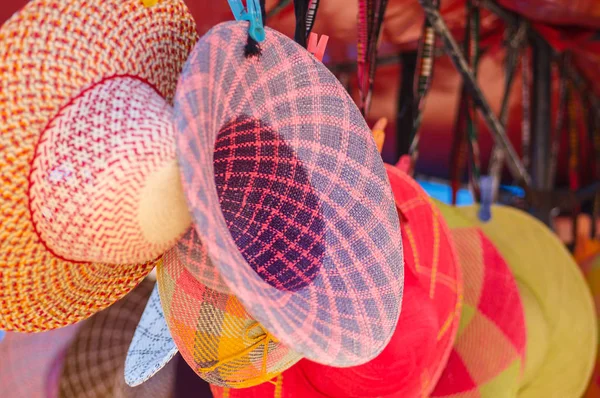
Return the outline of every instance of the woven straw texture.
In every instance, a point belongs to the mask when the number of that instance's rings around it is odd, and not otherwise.
[[[232,398],[275,397],[341,397],[345,398],[390,397],[428,397],[447,362],[459,324],[462,296],[462,280],[459,263],[452,242],[450,232],[441,216],[425,193],[413,179],[393,166],[387,166],[388,175],[401,218],[405,265],[403,309],[394,334],[390,342],[378,357],[364,365],[346,368],[336,368],[317,364],[308,360],[302,360],[278,377],[257,387],[239,390],[211,387],[216,397],[228,396]]]
[[[154,375],[169,363],[178,351],[170,333],[163,312],[158,291],[158,285],[155,285],[139,323],[137,327],[128,351],[125,363],[125,382],[130,386],[134,387],[144,382]]]
[[[589,251],[589,255],[584,257],[584,260],[579,263],[580,266],[583,271],[595,301],[596,315],[597,320],[600,319],[600,250]],[[600,356],[597,355],[596,362],[592,377],[585,393],[584,397],[589,398],[600,398]],[[598,242],[590,242],[591,245],[599,247]]]
[[[501,206],[492,206],[492,219],[486,223],[478,222],[478,206],[459,207],[455,208],[436,202],[450,228],[461,226],[479,226],[504,258],[516,279],[522,300],[527,328],[527,347],[524,373],[518,397],[536,398],[549,396],[564,397],[582,397],[592,372],[597,344],[597,328],[593,300],[582,274],[573,258],[560,241],[546,226],[531,216],[517,209]]]
[[[453,230],[454,243],[457,250],[462,268],[465,289],[460,328],[454,347],[444,371],[431,397],[516,397],[519,389],[524,366],[526,343],[526,330],[523,306],[515,279],[503,258],[493,245],[478,228],[465,228]]]
[[[0,329],[30,332],[54,329],[86,318],[111,304],[131,290],[154,267],[152,263],[136,265],[77,264],[63,260],[51,254],[35,232],[29,210],[28,184],[35,148],[46,125],[68,102],[82,91],[105,78],[117,74],[137,75],[156,87],[159,93],[169,101],[172,97],[181,67],[196,39],[194,23],[182,0],[166,0],[149,9],[136,0],[33,0],[0,28],[0,165],[3,177],[0,202]]]
[[[385,169],[367,125],[346,91],[325,66],[292,40],[268,28],[260,57],[244,58],[248,24],[242,21],[217,25],[199,41],[183,71],[175,101],[175,115],[178,132],[178,152],[186,194],[199,236],[206,244],[210,258],[232,291],[251,314],[286,345],[302,355],[321,363],[346,366],[364,363],[378,355],[391,339],[399,315],[403,282],[402,241],[391,238],[401,234],[398,219]]]
[[[67,352],[60,382],[60,398],[136,397],[142,398],[149,397],[171,397],[175,375],[174,368],[170,366],[165,368],[149,381],[141,386],[133,388],[126,385],[124,378],[124,365],[128,349],[136,328],[153,287],[153,283],[145,279],[141,284],[125,297],[107,309],[93,316],[82,326]]]
[[[328,397],[406,397],[429,396],[443,369],[452,348],[459,323],[462,298],[462,282],[460,268],[447,226],[427,195],[411,177],[392,166],[386,166],[395,200],[401,219],[405,266],[403,309],[398,324],[391,341],[378,357],[364,365],[346,368],[333,368],[305,360],[298,363],[311,384]]]
[[[175,342],[182,356],[197,374],[210,383],[218,385],[242,388],[259,384],[274,377],[298,361],[300,356],[280,343],[249,315],[235,296],[217,292],[198,282],[186,268],[182,266],[174,249],[165,253],[163,262],[157,269],[160,296],[166,320]]]
[[[176,161],[172,109],[152,87],[139,79],[128,77],[116,77],[105,80],[81,93],[53,119],[41,135],[32,167],[29,190],[31,214],[35,229],[48,248],[59,257],[84,261],[102,261],[112,263],[137,263],[155,259],[174,244],[186,227],[178,234],[165,234],[168,238],[160,240],[168,223],[162,222],[149,228],[155,237],[148,234],[144,229],[140,208],[145,196],[151,194],[145,190],[150,181]],[[169,218],[168,212],[154,209],[164,221]],[[187,213],[184,202],[182,211]]]
[[[77,332],[79,325],[73,325],[61,329],[43,333],[29,334],[11,332],[7,333],[5,340],[0,345],[0,397],[13,398],[49,398],[56,397],[58,389],[55,384],[51,382],[57,363],[60,367],[60,361],[57,361]]]

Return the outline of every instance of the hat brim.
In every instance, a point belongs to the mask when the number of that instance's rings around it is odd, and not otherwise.
[[[593,299],[583,276],[573,258],[557,237],[542,223],[530,215],[514,208],[496,205],[492,206],[492,219],[487,222],[481,222],[478,217],[479,206],[452,207],[438,202],[439,208],[451,228],[463,226],[479,226],[494,244],[505,259],[514,275],[518,284],[526,286],[537,300],[546,321],[548,329],[548,350],[535,375],[527,385],[521,387],[518,397],[565,396],[581,396],[585,390],[594,366],[597,342],[597,327]],[[529,339],[528,345],[538,343]]]
[[[402,244],[394,238],[400,234],[398,218],[385,170],[368,126],[345,89],[326,67],[291,39],[267,27],[260,58],[244,58],[249,24],[245,22],[230,22],[217,25],[199,41],[182,73],[175,101],[175,117],[178,128],[178,151],[184,189],[195,223],[195,230],[207,246],[210,257],[229,287],[251,315],[283,343],[304,356],[320,363],[339,366],[358,365],[369,361],[383,350],[392,336],[400,313],[403,278]],[[215,163],[216,155],[224,171],[217,176]],[[248,141],[248,134],[256,136]]]
[[[0,104],[4,118],[2,123],[0,161],[5,179],[0,197],[3,221],[0,227],[0,302],[0,329],[33,332],[54,329],[82,320],[110,305],[133,289],[154,266],[153,262],[135,265],[121,265],[74,263],[53,255],[35,231],[30,213],[29,178],[36,146],[49,121],[80,92],[105,78],[116,75],[130,75],[144,79],[156,87],[163,97],[169,100],[173,97],[179,72],[196,38],[194,22],[182,0],[162,1],[152,8],[145,8],[140,1],[100,0],[82,2],[77,0],[58,0],[51,3],[41,0],[33,0],[0,27]]]
[[[125,381],[129,386],[134,387],[141,384],[153,376],[169,363],[178,351],[170,333],[162,309],[157,285],[155,285],[135,332],[127,354],[124,371]]]
[[[182,357],[197,374],[211,384],[239,388],[251,387],[269,380],[299,361],[302,357],[275,339],[253,318],[247,312],[235,296],[212,289],[198,281],[186,268],[179,257],[177,247],[166,252],[157,268],[158,289],[165,319],[173,339]],[[197,237],[188,242],[195,244],[202,244]],[[206,262],[208,257],[203,257]]]

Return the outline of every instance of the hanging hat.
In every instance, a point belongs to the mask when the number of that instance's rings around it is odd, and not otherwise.
[[[596,320],[600,319],[600,249],[600,244],[596,241],[591,240],[585,243],[588,246],[585,251],[581,251],[580,254],[587,254],[580,256],[581,260],[579,264],[584,274],[594,299],[596,312]],[[586,398],[596,398],[600,397],[600,356],[597,355],[595,366],[592,376],[584,396]]]
[[[509,266],[516,280],[523,305],[527,331],[527,344],[524,373],[517,396],[535,398],[544,396],[577,397],[582,395],[592,372],[597,344],[597,328],[592,299],[584,279],[573,258],[555,235],[544,225],[533,217],[517,209],[503,206],[492,206],[492,219],[485,223],[478,220],[478,206],[454,207],[435,202],[451,228],[479,226],[498,250]]]
[[[172,249],[164,255],[163,262],[157,268],[158,285],[164,316],[176,344],[182,356],[194,371],[209,383],[240,388],[254,386],[274,377],[298,361],[302,357],[281,343],[258,322],[248,314],[240,302],[235,296],[212,289],[213,283],[206,285],[194,278],[180,260],[176,249]],[[202,244],[194,232],[187,241],[194,246]]]
[[[478,227],[453,229],[453,240],[461,263],[465,289],[460,328],[451,355],[431,397],[516,397],[519,389],[525,363],[526,331],[522,300],[514,277],[500,253]]]
[[[126,385],[123,375],[126,355],[132,338],[154,284],[148,280],[144,280],[139,286],[121,300],[86,321],[79,331],[67,351],[60,381],[60,398],[142,397],[151,397],[161,398],[171,397],[174,386],[175,374],[174,362],[170,364],[144,385],[133,388]]]
[[[1,131],[0,158],[4,179],[0,204],[3,210],[0,237],[0,328],[28,332],[52,329],[79,321],[108,306],[131,290],[154,266],[153,260],[185,230],[187,214],[165,214],[156,204],[184,203],[181,192],[163,189],[165,184],[178,177],[173,144],[172,113],[165,102],[172,99],[179,73],[196,39],[193,20],[181,0],[165,0],[148,9],[138,0],[32,0],[0,28],[0,119]]]
[[[367,125],[347,92],[326,67],[303,48],[284,35],[267,28],[261,56],[246,58],[244,53],[248,32],[248,22],[230,22],[218,25],[200,39],[182,72],[175,101],[175,116],[178,133],[178,151],[185,194],[193,216],[194,226],[212,261],[228,286],[251,316],[285,345],[304,356],[321,363],[342,366],[362,364],[377,356],[390,341],[400,313],[403,279],[403,260],[400,240],[392,239],[400,234],[398,218],[384,166]],[[193,312],[187,323],[192,324]]]
[[[304,360],[283,373],[281,377],[253,388],[234,390],[212,387],[214,395],[245,398],[272,397],[340,397],[346,398],[387,397],[414,397],[429,396],[442,372],[452,348],[459,323],[462,298],[462,281],[459,264],[452,244],[450,233],[443,219],[426,194],[413,179],[393,166],[386,165],[388,175],[402,222],[402,241],[404,249],[405,269],[403,308],[396,330],[390,342],[379,356],[366,364],[347,368],[336,368]]]
[[[7,333],[5,339],[0,345],[0,397],[13,398],[53,398],[57,397],[58,388],[55,382],[57,373],[56,368],[60,369],[61,360],[68,345],[75,335],[80,325],[74,325],[44,333],[29,334],[12,332]]]

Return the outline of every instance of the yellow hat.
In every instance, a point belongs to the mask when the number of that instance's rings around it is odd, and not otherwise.
[[[501,206],[492,206],[492,219],[486,223],[478,219],[479,206],[453,207],[435,201],[451,229],[478,225],[496,246],[509,265],[517,281],[524,307],[527,329],[526,365],[518,397],[580,397],[585,390],[595,362],[597,339],[597,328],[593,300],[584,278],[573,258],[560,241],[549,229],[533,217],[517,209]]]

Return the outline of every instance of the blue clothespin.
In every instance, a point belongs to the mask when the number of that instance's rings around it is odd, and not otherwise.
[[[5,335],[5,332],[4,331],[0,331],[0,341],[2,341]]]
[[[480,179],[480,191],[481,195],[480,206],[478,216],[481,221],[486,222],[491,219],[491,208],[493,200],[493,178],[490,176],[482,176]]]
[[[265,33],[259,0],[247,0],[247,12],[243,5],[242,0],[227,0],[234,16],[237,21],[250,21],[249,34],[256,42],[263,42],[265,39]]]

